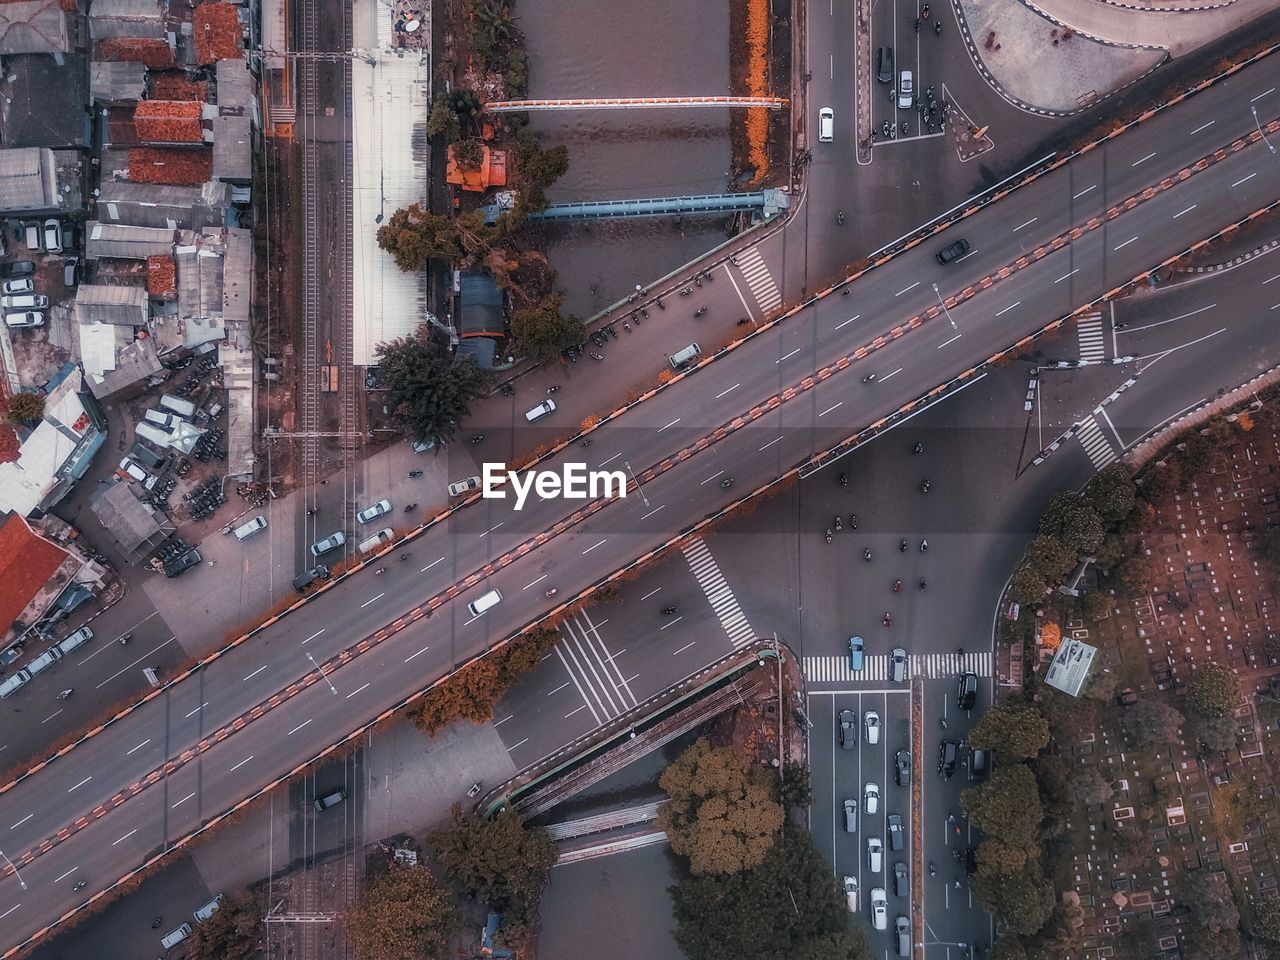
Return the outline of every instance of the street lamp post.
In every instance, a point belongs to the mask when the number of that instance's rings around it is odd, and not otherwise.
[[[335,696],[339,693],[336,688],[325,674],[310,652],[306,652],[306,656],[328,685]]]
[[[1276,150],[1275,146],[1270,142],[1260,124],[1256,106],[1251,105],[1250,109],[1257,128],[1267,146],[1270,153],[1275,154]]]
[[[2,850],[0,850],[0,857],[3,857],[4,861],[12,868],[17,879],[22,889],[27,891],[28,887],[22,878],[18,869],[8,856],[4,854]]]

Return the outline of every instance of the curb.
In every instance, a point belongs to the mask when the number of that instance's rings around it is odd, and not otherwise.
[[[1180,268],[1175,271],[1181,274],[1209,274],[1229,270],[1248,262],[1273,250],[1280,246],[1280,239],[1275,239],[1244,254],[1231,260],[1216,264],[1199,267],[1191,267]]]

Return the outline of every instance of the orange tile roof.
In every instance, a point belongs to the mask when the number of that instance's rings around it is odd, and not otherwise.
[[[204,66],[220,60],[244,58],[243,35],[236,7],[230,3],[212,2],[195,7],[193,29],[196,46],[197,61]]]
[[[66,551],[39,536],[18,514],[9,514],[0,526],[0,632],[7,631],[34,597],[38,594],[68,555]]]
[[[182,101],[188,100],[205,101],[205,82],[187,80],[181,73],[153,71],[148,75],[148,83],[151,97],[157,100]]]
[[[506,169],[506,151],[493,149],[482,144],[482,161],[477,169],[463,169],[458,166],[455,157],[454,144],[448,146],[446,179],[448,183],[458,185],[463,191],[482,192],[490,187],[505,186],[507,182]]]
[[[137,103],[134,112],[134,123],[139,141],[159,143],[202,143],[201,113],[202,105],[199,101],[144,100]]]
[[[165,40],[149,38],[112,38],[101,42],[99,50],[101,59],[107,61],[118,61],[141,62],[152,68],[173,67],[175,63],[171,49]]]
[[[141,147],[129,150],[129,179],[135,182],[170,185],[201,185],[211,180],[212,158],[212,149],[198,150]]]
[[[176,295],[176,263],[173,257],[168,255],[155,255],[147,258],[147,285],[148,293],[153,296]]]

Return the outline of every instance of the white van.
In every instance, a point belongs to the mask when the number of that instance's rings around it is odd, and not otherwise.
[[[47,309],[49,305],[48,296],[41,294],[21,294],[19,295],[0,296],[0,305],[6,310],[38,310]]]
[[[187,923],[183,923],[182,925],[163,937],[160,942],[163,949],[167,951],[171,949],[191,936],[192,932],[192,927]]]
[[[378,548],[393,539],[394,533],[391,528],[383,528],[372,536],[362,541],[358,546],[359,552],[367,552]]]
[[[77,630],[58,643],[56,647],[63,656],[69,653],[93,639],[93,632],[89,627],[85,626]]]
[[[0,684],[0,699],[9,697],[15,693],[31,679],[31,675],[23,668]]]
[[[235,528],[234,535],[238,540],[243,541],[263,529],[267,526],[267,522],[264,516],[258,515],[242,525]]]
[[[63,657],[62,653],[56,646],[51,648],[31,662],[26,669],[31,676],[37,675],[50,667]]]
[[[168,432],[172,432],[177,424],[178,418],[175,414],[158,410],[146,410],[144,413],[145,420],[158,425]]]
[[[678,371],[698,358],[701,353],[700,345],[696,342],[690,344],[684,348],[669,356],[669,362],[672,368]]]
[[[224,895],[218,894],[211,900],[195,911],[193,915],[197,923],[202,923],[208,920],[220,907],[224,901]]]
[[[498,604],[503,599],[498,589],[494,589],[481,596],[474,601],[468,604],[468,609],[473,616],[479,616]]]
[[[550,399],[546,399],[525,413],[526,420],[532,423],[554,412],[556,408],[554,401]]]
[[[159,402],[161,407],[178,415],[189,419],[193,416],[196,408],[194,403],[188,400],[177,397],[167,393],[162,395]]]

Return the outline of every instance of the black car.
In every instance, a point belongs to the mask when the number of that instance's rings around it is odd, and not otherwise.
[[[8,279],[13,278],[32,275],[35,271],[35,262],[28,260],[20,260],[0,265],[0,278]]]
[[[969,252],[971,247],[968,241],[962,238],[944,248],[936,254],[936,258],[940,264],[945,265],[963,256]]]
[[[939,752],[938,771],[940,776],[945,780],[949,780],[955,772],[958,754],[958,741],[947,738],[940,743]]]
[[[975,673],[965,672],[960,676],[957,693],[957,705],[959,709],[965,711],[972,710],[975,704],[978,685],[978,679]]]
[[[904,897],[909,895],[908,870],[904,862],[899,861],[895,863],[893,868],[894,880],[894,890],[895,896]]]
[[[888,818],[889,844],[891,851],[902,851],[904,844],[904,830],[902,816],[895,814],[890,814]]]
[[[176,578],[194,567],[198,566],[202,561],[202,557],[196,549],[192,548],[185,553],[163,565],[166,578]]]
[[[878,53],[878,72],[877,77],[880,83],[888,83],[892,82],[894,71],[894,56],[892,48],[888,47],[880,47]]]
[[[842,748],[849,750],[857,749],[858,743],[858,726],[857,715],[853,710],[841,710],[838,717],[839,731],[839,738]]]
[[[899,787],[906,787],[910,785],[911,779],[912,762],[910,753],[906,750],[898,750],[895,755],[896,775],[896,781]]]

